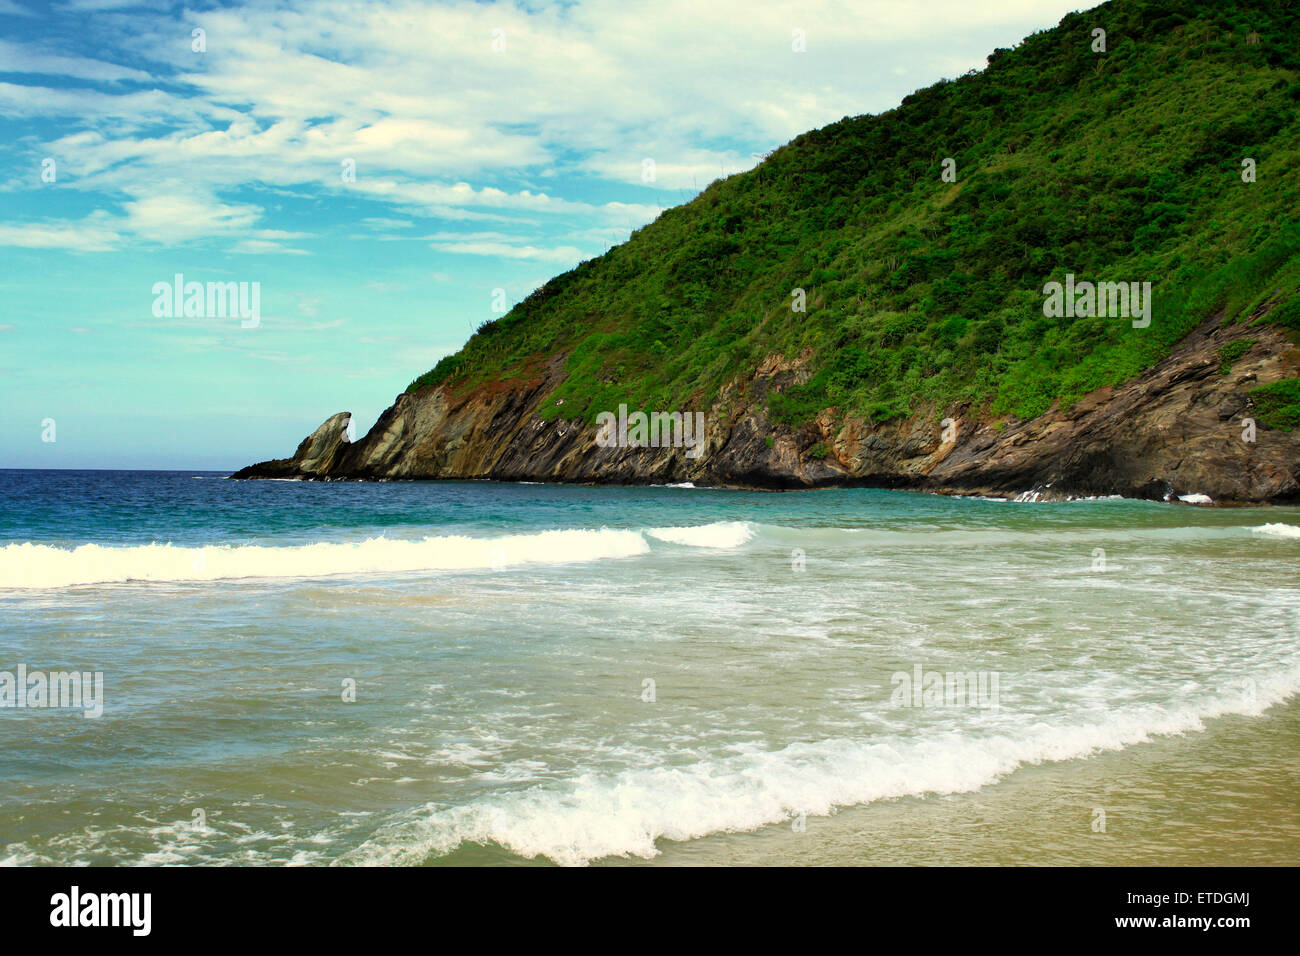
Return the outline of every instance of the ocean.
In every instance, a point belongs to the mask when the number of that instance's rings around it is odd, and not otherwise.
[[[770,493],[684,487],[594,487],[476,482],[372,483],[227,480],[223,472],[0,471],[0,862],[11,864],[601,864],[1300,863],[1300,580],[1300,508],[1203,508],[1117,499],[1025,503],[863,489]],[[19,668],[29,675],[101,674],[98,716],[85,707],[19,692]]]

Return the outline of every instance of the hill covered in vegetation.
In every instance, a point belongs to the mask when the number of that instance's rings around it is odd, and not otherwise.
[[[700,479],[725,483],[792,486],[848,481],[988,489],[1052,477],[1080,491],[1168,492],[1179,487],[1156,451],[1119,447],[1083,428],[1064,449],[1047,446],[1035,467],[988,468],[1003,438],[1030,435],[1047,420],[1072,422],[1145,377],[1170,379],[1164,417],[1185,422],[1198,399],[1175,389],[1189,374],[1168,364],[1189,361],[1217,398],[1219,442],[1237,441],[1270,476],[1251,493],[1219,483],[1220,493],[1245,499],[1295,497],[1300,388],[1294,345],[1300,328],[1300,3],[1193,0],[1115,0],[990,54],[988,68],[917,91],[888,113],[850,118],[796,138],[750,171],[719,181],[601,256],[553,279],[415,381],[363,441],[340,457],[332,477],[481,477],[604,480]],[[687,460],[679,449],[608,449],[594,441],[599,415],[623,406],[647,410],[708,410],[710,462]],[[1076,281],[1150,284],[1149,319],[1045,311],[1045,286]],[[1106,463],[1147,455],[1135,473],[1106,483]],[[1274,442],[1245,442],[1229,431],[1247,416]],[[1199,470],[1223,468],[1243,450],[1227,444]],[[976,452],[963,474],[940,475]],[[943,421],[961,423],[959,436],[940,432]]]
[[[957,401],[988,403],[993,413],[1031,417],[1101,386],[1127,381],[1165,355],[1180,337],[1219,309],[1235,319],[1282,282],[1290,294],[1300,282],[1300,5],[1165,1],[1109,3],[992,55],[987,70],[920,90],[887,114],[848,119],[798,138],[751,171],[713,184],[695,201],[669,211],[622,245],[550,282],[410,386],[466,385],[523,373],[530,357],[568,351],[567,378],[557,391],[566,415],[615,407],[680,408],[710,401],[739,369],[755,369],[772,353],[814,352],[812,380],[772,402],[777,418],[793,425],[830,406],[882,420]],[[1145,330],[1099,317],[1063,321],[1044,318],[1042,286],[1068,272],[1098,280],[1153,280],[1155,321]],[[1293,302],[1279,321],[1300,331],[1300,302]],[[793,289],[808,295],[807,313],[791,311]],[[1256,183],[1242,182],[1244,158],[1257,161]],[[956,183],[941,181],[943,159],[955,160]],[[1106,52],[1093,52],[1093,28],[1106,30]]]

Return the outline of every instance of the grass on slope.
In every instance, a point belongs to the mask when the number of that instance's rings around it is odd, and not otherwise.
[[[988,69],[918,91],[884,115],[849,118],[797,138],[752,171],[713,183],[696,200],[665,212],[626,243],[552,280],[409,386],[412,391],[444,383],[467,386],[523,374],[530,359],[567,351],[567,374],[545,414],[587,418],[619,405],[664,410],[708,407],[725,381],[752,371],[767,355],[812,353],[811,380],[769,400],[773,419],[797,427],[828,407],[880,421],[965,402],[996,415],[1033,416],[1096,388],[1129,379],[1159,360],[1184,333],[1222,310],[1226,323],[1253,315],[1263,303],[1279,303],[1266,318],[1299,331],[1300,189],[1300,4],[1116,0],[991,55]],[[1138,330],[1119,318],[1046,318],[1042,285],[1068,272],[1083,280],[1152,281],[1155,299],[1150,327]],[[1107,30],[1107,52],[1091,51],[1093,28]],[[1242,159],[1256,160],[1257,182],[1242,182]],[[941,181],[941,161],[955,159],[957,182]],[[790,310],[794,289],[806,290],[807,313]]]

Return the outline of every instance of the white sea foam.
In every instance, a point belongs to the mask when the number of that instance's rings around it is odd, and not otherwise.
[[[905,796],[970,792],[993,783],[1025,765],[1084,757],[1149,741],[1152,737],[1203,730],[1204,720],[1231,714],[1256,714],[1300,691],[1300,668],[1260,683],[1254,701],[1238,693],[1178,707],[1149,704],[1117,709],[1092,722],[1046,721],[1028,718],[1021,729],[979,738],[952,731],[913,740],[894,738],[878,741],[840,739],[795,743],[774,752],[752,745],[738,755],[683,766],[628,770],[613,776],[587,772],[563,785],[541,785],[453,807],[427,805],[401,817],[342,859],[346,863],[411,865],[449,852],[466,843],[496,843],[526,858],[545,856],[561,864],[581,865],[606,856],[654,857],[657,839],[686,840],[723,832],[742,832],[789,820],[794,814],[825,815],[840,807]]]
[[[372,538],[354,542],[333,541],[291,546],[244,545],[180,546],[168,543],[130,546],[88,544],[72,548],[30,543],[0,546],[0,588],[33,589],[134,582],[192,582],[247,578],[285,578],[429,571],[450,571],[534,564],[559,564],[639,556],[651,551],[646,538],[674,545],[719,550],[738,548],[762,533],[778,541],[795,534],[802,543],[811,538],[834,541],[845,535],[861,536],[886,546],[980,545],[1019,540],[1018,533],[984,530],[910,532],[856,528],[791,529],[742,521],[723,521],[700,525],[660,527],[642,531],[623,529],[566,529],[494,537],[432,536],[421,539]],[[1144,529],[1123,535],[1140,540],[1241,533],[1232,529]],[[1284,537],[1300,537],[1300,526],[1272,523],[1250,529],[1255,533]],[[1087,537],[1088,530],[1070,529],[1037,533],[1040,539]]]
[[[29,543],[0,547],[0,588],[46,588],[139,581],[174,582],[248,578],[311,577],[351,574],[457,570],[536,564],[555,564],[629,557],[649,552],[649,545],[637,530],[589,530],[575,529],[485,538],[457,536],[427,537],[421,540],[395,540],[379,537],[357,542],[324,542],[298,546],[227,546],[185,547],[159,543],[141,546],[108,546],[89,544],[70,549]]]
[[[1283,523],[1266,523],[1266,524],[1252,528],[1252,532],[1259,534],[1263,534],[1282,537],[1300,538],[1300,527]]]
[[[647,533],[652,537],[665,542],[696,547],[723,549],[737,547],[754,538],[755,528],[750,522],[740,521],[718,522],[700,526],[668,527],[649,529]]]

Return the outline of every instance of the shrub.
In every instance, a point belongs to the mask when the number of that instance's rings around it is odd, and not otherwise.
[[[1256,406],[1256,419],[1262,424],[1278,430],[1289,431],[1300,425],[1300,377],[1280,381],[1253,389],[1250,394]]]
[[[1230,342],[1221,347],[1218,352],[1221,361],[1219,372],[1225,375],[1229,373],[1233,364],[1240,358],[1248,352],[1255,343],[1255,339],[1239,339]]]

